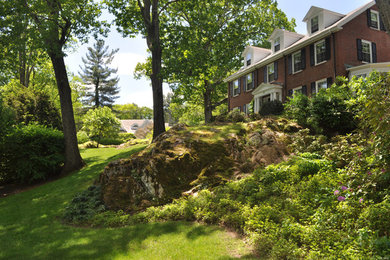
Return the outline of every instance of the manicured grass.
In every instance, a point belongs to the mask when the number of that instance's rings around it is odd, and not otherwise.
[[[63,178],[28,191],[0,199],[0,259],[229,259],[242,255],[248,255],[249,251],[242,240],[234,238],[224,231],[216,227],[180,222],[157,223],[145,224],[122,228],[110,228],[96,229],[72,227],[62,224],[60,218],[67,203],[71,200],[75,193],[79,192],[91,185],[109,161],[127,156],[145,147],[140,145],[134,147],[120,150],[113,148],[91,149],[83,150],[82,155],[88,165],[80,171]]]

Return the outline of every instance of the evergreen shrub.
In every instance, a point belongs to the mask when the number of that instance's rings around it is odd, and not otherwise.
[[[7,183],[11,182],[24,183],[30,183],[45,180],[59,173],[64,162],[64,138],[61,131],[35,124],[31,124],[26,126],[20,125],[16,127],[6,135],[1,145],[1,152],[2,156],[0,159],[1,163],[0,176],[1,181]]]

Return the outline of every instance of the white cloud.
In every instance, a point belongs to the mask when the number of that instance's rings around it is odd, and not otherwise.
[[[134,53],[117,53],[115,56],[111,65],[112,68],[118,68],[118,70],[117,74],[120,75],[128,75],[133,76],[133,73],[136,66],[138,62],[144,62],[146,59],[146,57],[142,55]]]

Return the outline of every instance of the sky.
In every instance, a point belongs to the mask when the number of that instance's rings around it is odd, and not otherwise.
[[[118,48],[119,50],[114,59],[112,65],[113,68],[118,68],[118,75],[120,79],[119,84],[120,90],[119,97],[116,101],[116,104],[121,104],[134,103],[140,106],[146,106],[152,108],[153,104],[150,80],[143,78],[139,80],[134,79],[133,74],[135,66],[139,62],[144,62],[147,56],[147,51],[146,40],[139,36],[135,38],[124,38],[116,30],[113,25],[111,31],[105,40],[105,44],[109,46],[109,50]],[[345,14],[371,1],[369,0],[278,0],[278,7],[286,14],[289,19],[295,18],[297,27],[295,29],[297,33],[306,34],[306,25],[302,21],[304,17],[309,10],[311,6],[315,6],[327,9],[338,13]],[[65,60],[69,72],[78,75],[80,68],[83,64],[81,58],[86,56],[87,48],[93,45],[94,41],[92,37],[88,44],[76,46],[73,52],[69,53]],[[102,18],[108,21],[112,21],[112,15],[108,14],[104,14]],[[169,92],[169,87],[165,85],[163,91],[164,95]]]

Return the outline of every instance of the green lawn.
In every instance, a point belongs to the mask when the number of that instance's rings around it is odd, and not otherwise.
[[[80,171],[61,179],[22,193],[0,199],[0,259],[233,259],[238,256],[249,255],[249,250],[242,240],[234,238],[226,232],[217,227],[179,222],[155,223],[138,225],[122,228],[109,228],[95,229],[71,227],[62,224],[60,218],[66,205],[76,193],[88,187],[99,174],[107,163],[112,160],[128,156],[132,153],[145,147],[141,145],[134,147],[120,150],[112,148],[90,149],[82,151],[82,155],[88,165]]]

